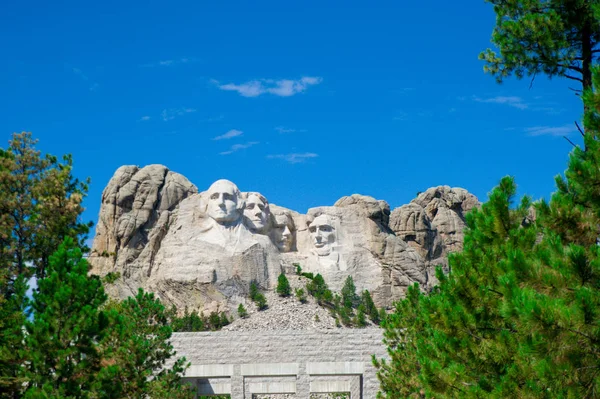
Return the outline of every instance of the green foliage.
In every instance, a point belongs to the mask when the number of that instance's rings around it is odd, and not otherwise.
[[[242,303],[240,303],[237,310],[238,314],[240,318],[246,318],[248,315],[246,308],[244,307]]]
[[[307,297],[305,292],[304,289],[300,288],[296,288],[295,291],[295,295],[298,300],[303,304],[307,302]]]
[[[65,237],[70,237],[85,248],[84,244],[90,225],[78,222],[79,217],[83,210],[81,203],[88,190],[87,182],[80,182],[72,176],[72,159],[70,155],[63,156],[60,162],[57,157],[50,155],[42,156],[35,148],[36,141],[32,138],[31,133],[24,132],[19,134],[14,134],[6,150],[0,149],[0,269],[7,270],[8,290],[17,275],[24,274],[28,277],[34,275],[39,278],[43,277],[51,255],[58,247]]]
[[[177,311],[174,305],[169,312],[169,317],[171,326],[174,332],[192,332],[205,331],[209,328],[207,327],[208,322],[205,318],[200,316],[197,312],[189,312],[187,306],[184,310],[184,314],[180,317],[177,316]]]
[[[89,397],[88,393],[94,385],[96,373],[101,369],[101,359],[97,343],[102,340],[107,332],[108,320],[105,313],[98,309],[107,299],[99,279],[87,276],[88,265],[80,250],[71,238],[66,238],[57,251],[50,257],[46,277],[38,280],[38,291],[34,292],[31,307],[33,311],[33,318],[25,323],[26,328],[25,345],[28,351],[28,360],[24,374],[27,379],[27,387],[24,397]]]
[[[116,282],[121,276],[122,275],[118,272],[108,272],[102,279],[103,283],[108,284],[112,284]]]
[[[258,285],[253,280],[250,285],[249,296],[251,300],[255,303],[258,309],[259,310],[263,310],[267,308],[268,307],[267,303],[266,298],[259,290]]]
[[[313,273],[306,272],[302,272],[301,274],[302,276],[311,280],[313,280],[315,276],[314,275]]]
[[[230,324],[230,322],[225,312],[222,312],[220,318],[220,328],[221,328]]]
[[[184,358],[177,359],[171,368],[164,368],[166,361],[176,355],[170,341],[172,333],[168,312],[153,293],[147,293],[140,289],[137,295],[122,302],[112,302],[105,308],[110,320],[110,329],[100,344],[103,367],[98,376],[95,387],[101,398],[121,398],[125,397],[140,398],[148,397],[171,398],[192,398],[193,394],[187,386],[182,384],[181,377],[187,365]]]
[[[379,324],[380,320],[380,315],[379,311],[375,305],[372,298],[370,293],[368,290],[364,290],[361,296],[360,302],[363,307],[365,313],[374,324]]]
[[[355,314],[354,324],[359,327],[365,327],[367,324],[364,305],[360,304],[358,307],[356,315]]]
[[[600,220],[600,140],[600,93],[588,89],[584,94],[585,108],[585,150],[577,148],[572,152],[564,178],[557,178],[558,189],[549,202],[536,203],[537,219],[530,218],[531,202],[527,197],[515,208],[516,187],[512,178],[503,178],[482,207],[467,214],[463,252],[450,255],[449,262],[452,273],[446,276],[438,269],[439,286],[427,297],[415,286],[410,288],[405,299],[395,304],[395,311],[383,321],[385,341],[390,355],[389,362],[374,360],[382,388],[381,398],[413,397],[460,398],[593,398],[600,392],[600,378],[597,354],[600,350],[600,251],[598,243]],[[594,85],[600,85],[600,71],[594,71]]]
[[[298,263],[294,263],[291,265],[295,266],[295,270],[297,275],[301,275],[302,273],[302,269],[300,264]]]
[[[167,315],[171,326],[174,332],[190,332],[213,331],[219,330],[230,323],[230,322],[225,313],[214,311],[210,313],[208,317],[205,317],[203,313],[193,312],[195,311],[190,312],[186,306],[183,315],[178,316],[176,308],[173,306]]]
[[[486,62],[485,71],[494,75],[499,82],[514,74],[518,79],[528,76],[544,74],[550,77],[557,76],[564,76],[581,83],[584,90],[590,88],[592,84],[591,68],[599,51],[597,47],[600,39],[600,14],[597,0],[485,0],[493,4],[496,15],[496,25],[492,34],[492,43],[498,47],[499,55],[489,48],[478,57]]]
[[[359,300],[359,298],[356,293],[356,288],[352,276],[348,275],[346,279],[342,288],[341,292],[342,304],[345,308],[350,310],[356,306]]]
[[[308,293],[314,297],[320,305],[333,302],[333,294],[329,289],[323,277],[318,273],[306,286]]]
[[[278,284],[276,288],[276,292],[282,297],[287,297],[291,295],[291,288],[288,280],[284,273],[281,273],[278,278]]]
[[[268,306],[266,299],[266,298],[261,292],[257,297],[255,301],[254,301],[259,310],[265,310]]]
[[[27,308],[28,304],[26,296],[27,287],[24,276],[20,275],[12,284],[11,291],[11,295],[7,297],[0,295],[0,390],[5,396],[0,395],[0,397],[19,397],[23,389],[23,384],[27,381],[23,375],[23,369],[27,356],[27,352],[23,345],[24,336],[23,329],[24,324],[29,312]],[[0,269],[0,287],[5,288],[7,284],[6,278],[2,273],[6,271]]]

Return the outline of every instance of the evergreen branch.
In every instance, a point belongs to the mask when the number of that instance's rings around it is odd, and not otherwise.
[[[574,122],[578,130],[582,136],[583,137],[585,137],[585,134],[581,127],[579,125],[577,121]]]
[[[584,79],[580,78],[566,74],[563,75],[563,76],[569,79],[581,82],[582,84]]]
[[[565,138],[573,147],[577,147],[567,136],[563,136],[563,138]]]

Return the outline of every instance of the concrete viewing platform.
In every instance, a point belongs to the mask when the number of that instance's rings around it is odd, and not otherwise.
[[[185,356],[192,366],[186,370],[185,380],[196,386],[200,395],[228,394],[233,399],[251,399],[256,394],[294,394],[299,398],[308,398],[315,393],[349,393],[352,399],[375,399],[379,386],[375,370],[371,361],[372,355],[382,358],[387,358],[386,348],[382,341],[382,330],[378,328],[342,329],[318,331],[304,331],[292,330],[266,331],[175,333],[171,340],[177,352],[177,357]]]

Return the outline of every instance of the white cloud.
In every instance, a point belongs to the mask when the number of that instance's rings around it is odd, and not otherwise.
[[[151,119],[151,117],[147,115],[143,116],[138,120],[141,121],[147,121]]]
[[[297,80],[285,79],[278,80],[266,79],[254,80],[239,84],[230,83],[221,85],[217,80],[211,80],[212,83],[217,85],[221,90],[230,91],[234,91],[245,97],[257,97],[264,94],[270,94],[282,97],[288,97],[305,91],[309,86],[316,85],[322,82],[322,78],[318,77],[303,77]]]
[[[99,87],[98,83],[91,81],[89,78],[81,69],[73,67],[74,68],[71,68],[73,73],[79,77],[81,79],[89,84],[89,87],[88,87],[90,91],[94,91]]]
[[[275,129],[278,133],[283,134],[299,132],[306,132],[306,130],[304,129],[297,129],[289,128],[282,126],[277,126],[279,127],[275,127]]]
[[[566,125],[562,126],[537,126],[524,129],[527,134],[531,136],[541,136],[545,135],[552,136],[565,136],[576,131],[576,127],[573,125]]]
[[[315,158],[319,155],[315,153],[289,153],[291,154],[286,154],[268,155],[267,158],[272,159],[281,159],[293,164],[305,162],[308,159]]]
[[[224,134],[214,137],[213,140],[217,140],[230,139],[232,138],[241,136],[243,133],[242,131],[236,129],[232,129],[230,130]]]
[[[193,113],[197,111],[196,109],[192,108],[178,108],[174,109],[165,109],[161,112],[161,116],[162,120],[166,122],[175,118],[178,116],[182,116],[189,113]]]
[[[181,57],[183,58],[162,60],[157,62],[140,65],[143,67],[167,67],[194,62],[196,60],[189,58],[185,57]]]
[[[525,103],[521,97],[515,96],[499,96],[488,98],[481,98],[474,95],[473,100],[477,102],[486,103],[502,104],[510,106],[522,110],[526,109],[530,106]]]
[[[259,142],[247,142],[249,143],[241,144],[236,144],[232,146],[229,150],[219,153],[221,155],[229,155],[240,150],[245,149],[246,149],[255,145],[259,144]]]

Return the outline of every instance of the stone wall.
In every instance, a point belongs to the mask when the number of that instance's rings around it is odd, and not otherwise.
[[[189,382],[199,387],[202,393],[230,393],[232,399],[252,398],[252,394],[295,394],[297,398],[308,398],[311,393],[334,391],[350,392],[353,399],[358,398],[375,399],[379,387],[376,371],[371,362],[371,356],[387,357],[386,348],[382,342],[382,330],[378,328],[367,328],[316,332],[286,330],[274,331],[175,333],[171,339],[178,356],[185,356],[192,365],[185,374]]]

